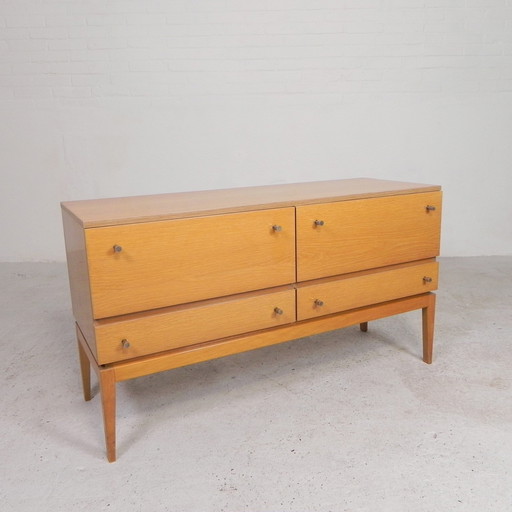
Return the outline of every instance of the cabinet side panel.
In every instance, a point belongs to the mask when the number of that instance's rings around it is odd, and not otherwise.
[[[85,243],[84,229],[80,224],[70,213],[63,209],[62,212],[68,271],[73,314],[93,354],[97,357],[95,335],[93,325],[92,306]]]

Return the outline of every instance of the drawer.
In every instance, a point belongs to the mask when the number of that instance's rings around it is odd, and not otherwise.
[[[256,292],[234,297],[207,301],[190,306],[177,306],[164,309],[154,313],[142,313],[95,321],[95,330],[99,365],[146,355],[185,346],[223,338],[244,333],[291,323],[295,321],[295,290],[290,288],[270,293]],[[124,349],[122,340],[127,340],[130,346]]]
[[[352,277],[333,278],[320,283],[299,285],[297,292],[297,320],[303,320],[369,305],[432,291],[437,289],[438,279],[438,263],[433,262],[422,264],[406,266],[389,270],[372,272]]]
[[[282,208],[258,211],[87,229],[85,233],[93,309],[93,315],[96,319],[202,300],[293,283],[295,279],[295,208]]]
[[[440,242],[441,192],[429,192],[359,200],[353,200],[323,204],[306,205],[297,207],[297,281],[304,281],[433,257],[439,254]]]

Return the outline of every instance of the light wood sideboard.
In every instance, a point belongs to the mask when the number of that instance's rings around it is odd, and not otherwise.
[[[95,370],[100,386],[108,461],[116,460],[115,433],[116,383],[122,381],[356,324],[365,332],[369,321],[422,308],[423,361],[432,363],[435,293],[437,287],[442,193],[439,186],[361,178],[355,179],[66,202],[61,203],[72,301],[85,401],[91,399],[90,371]]]

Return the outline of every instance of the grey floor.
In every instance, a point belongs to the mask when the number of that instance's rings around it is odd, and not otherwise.
[[[442,259],[441,288],[439,292],[434,365],[421,363],[420,312],[415,312],[374,322],[366,335],[354,327],[118,384],[118,462],[109,465],[105,458],[99,396],[87,404],[82,398],[65,266],[61,264],[0,264],[1,413],[0,420],[0,501],[2,511],[171,511],[175,512],[444,511],[512,511],[512,257]]]

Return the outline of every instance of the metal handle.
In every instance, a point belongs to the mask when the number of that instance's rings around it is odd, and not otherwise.
[[[434,211],[436,210],[436,206],[431,205],[427,205],[426,208],[427,211]]]
[[[428,276],[424,276],[423,279],[423,280],[425,283],[429,283],[432,282],[432,278]]]
[[[324,305],[324,301],[320,300],[321,299],[316,299],[314,302],[315,305],[320,307]]]
[[[130,343],[127,339],[123,339],[121,342],[123,350],[124,349],[128,349],[130,347]]]
[[[284,313],[282,309],[278,307],[276,307],[275,306],[274,311],[277,315],[282,315]]]
[[[282,226],[278,225],[273,225],[272,228],[274,231],[279,232],[283,230]]]
[[[315,220],[314,223],[317,226],[322,226],[326,223],[322,220]]]
[[[118,245],[114,245],[113,248],[114,252],[117,252],[118,253],[122,251],[122,247]]]

